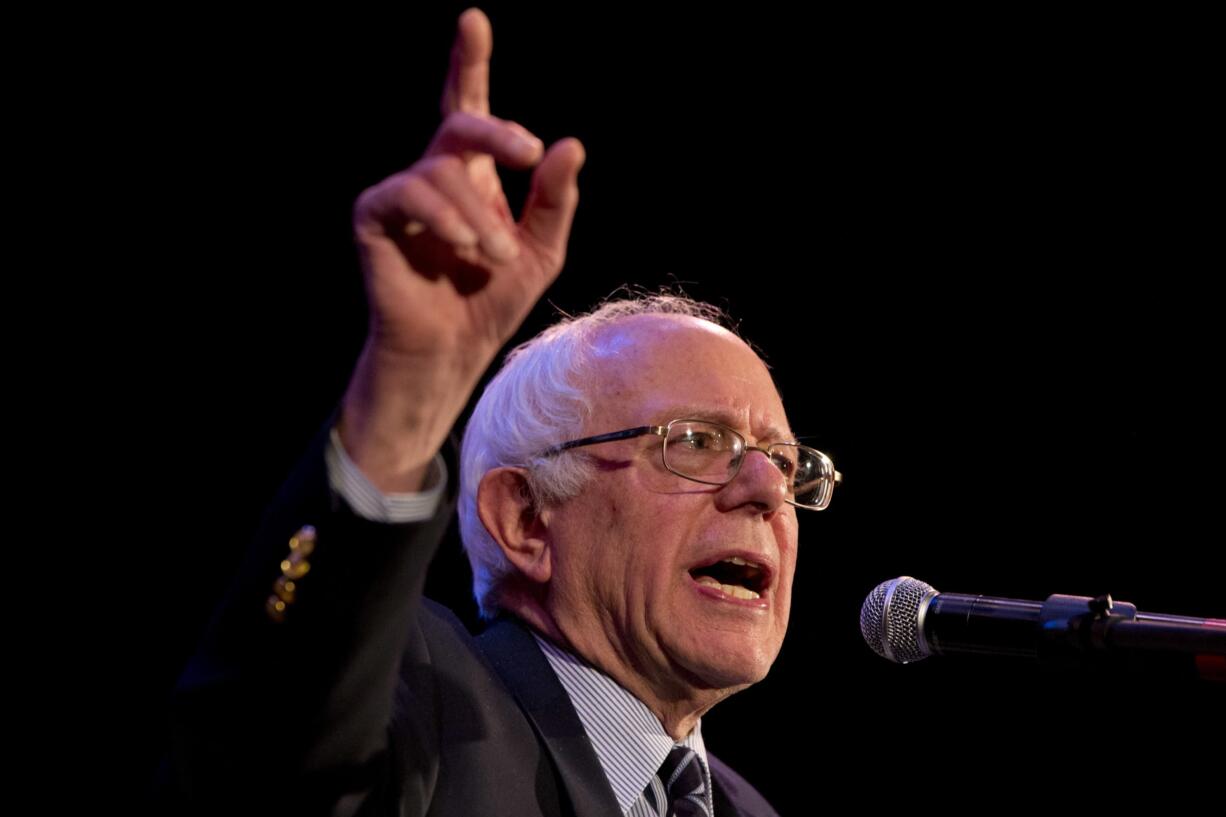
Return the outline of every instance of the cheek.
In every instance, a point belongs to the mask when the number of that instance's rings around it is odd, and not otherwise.
[[[588,596],[604,600],[621,594],[622,575],[632,561],[628,557],[628,537],[625,509],[621,503],[608,495],[576,504],[569,515],[569,525],[563,536],[572,555],[564,571],[573,584],[584,587]]]
[[[795,508],[788,506],[786,513],[781,513],[775,521],[775,534],[781,553],[781,557],[789,559],[794,563],[797,555],[799,535],[798,521]]]
[[[790,602],[791,590],[794,585],[795,575],[799,553],[797,520],[794,515],[780,517],[777,524],[776,535],[779,549],[781,574],[780,579],[780,590],[784,600]],[[783,612],[786,618],[787,611],[785,608]]]
[[[657,505],[648,498],[643,502],[628,504],[593,522],[607,542],[607,553],[602,565],[610,576],[617,575],[617,586],[609,589],[619,595],[618,601],[638,608],[637,615],[666,615],[678,585],[679,565],[682,561],[685,543],[694,540],[694,531],[686,524],[687,514],[677,512],[676,501]]]

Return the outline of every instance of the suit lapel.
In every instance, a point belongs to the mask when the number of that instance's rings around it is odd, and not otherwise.
[[[615,796],[569,697],[530,633],[518,623],[503,619],[476,639],[482,650],[529,717],[551,755],[571,801],[576,817],[608,817],[621,814]]]
[[[741,817],[741,813],[729,798],[724,786],[715,769],[711,767],[712,795],[714,814],[720,817]]]
[[[778,817],[776,810],[747,781],[708,751],[708,763],[711,771],[714,809],[717,817]]]

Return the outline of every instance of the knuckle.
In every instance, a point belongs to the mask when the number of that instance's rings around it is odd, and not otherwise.
[[[447,113],[439,127],[440,132],[452,137],[462,136],[473,128],[474,118],[471,114],[463,111],[457,110]]]
[[[464,170],[464,164],[461,158],[453,154],[441,154],[423,160],[414,166],[426,178],[436,181],[453,177]]]

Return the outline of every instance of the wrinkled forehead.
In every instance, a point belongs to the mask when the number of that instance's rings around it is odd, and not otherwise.
[[[741,430],[766,431],[783,436],[788,425],[777,390],[765,363],[745,342],[723,327],[692,316],[649,314],[621,318],[597,329],[585,370],[586,389],[593,400],[593,424],[598,427],[621,422],[628,426],[689,416],[718,420]]]

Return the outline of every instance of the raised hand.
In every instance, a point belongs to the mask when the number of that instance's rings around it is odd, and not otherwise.
[[[461,15],[442,100],[443,121],[421,160],[363,192],[354,208],[354,227],[365,279],[370,316],[368,339],[345,397],[339,429],[347,452],[378,488],[388,492],[417,489],[429,460],[441,445],[484,370],[561,269],[578,195],[576,179],[585,155],[578,140],[563,139],[544,152],[542,142],[520,125],[490,116],[488,87],[492,34],[488,18],[474,8]],[[516,170],[535,166],[528,198],[516,223],[496,172],[497,162]]]

